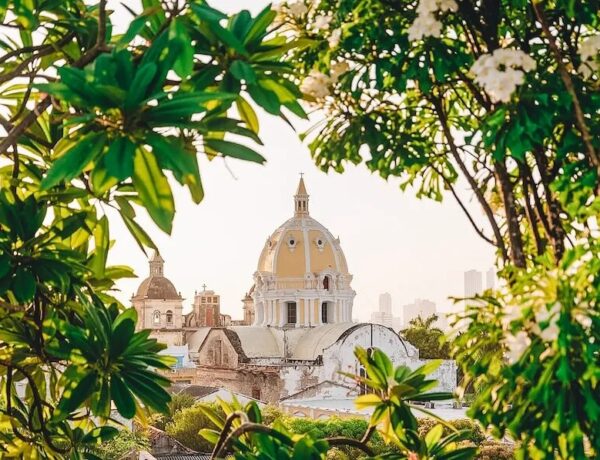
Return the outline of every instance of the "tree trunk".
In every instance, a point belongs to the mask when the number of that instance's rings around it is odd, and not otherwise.
[[[495,176],[501,192],[507,224],[510,244],[510,255],[511,261],[517,268],[525,268],[525,258],[518,214],[517,206],[514,195],[513,186],[510,181],[510,177],[504,163],[502,162],[494,162],[495,172]]]

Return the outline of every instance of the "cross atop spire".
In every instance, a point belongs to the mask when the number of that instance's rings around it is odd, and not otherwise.
[[[308,207],[309,197],[303,178],[304,173],[300,173],[300,179],[296,193],[294,197],[295,207],[295,216],[305,216],[309,214]]]

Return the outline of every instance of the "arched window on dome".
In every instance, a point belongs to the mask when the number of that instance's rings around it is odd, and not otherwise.
[[[328,291],[330,290],[331,282],[330,276],[326,275],[323,279],[323,289],[324,289]]]
[[[172,325],[173,323],[173,312],[170,310],[169,309],[166,313],[166,321],[167,325]]]
[[[160,325],[161,320],[160,316],[160,312],[158,311],[154,311],[153,316],[153,325]]]

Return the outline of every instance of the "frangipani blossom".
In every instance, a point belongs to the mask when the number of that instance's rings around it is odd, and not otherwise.
[[[418,15],[408,30],[408,35],[410,40],[417,40],[428,36],[439,37],[441,33],[442,23],[437,19],[436,15],[438,12],[457,11],[458,6],[455,0],[420,0],[417,10]]]
[[[578,69],[579,72],[586,78],[590,78],[594,73],[598,73],[600,70],[600,61],[597,56],[600,52],[600,34],[585,38],[582,42],[581,42],[578,49],[582,62]]]
[[[309,74],[302,82],[299,89],[304,93],[317,99],[322,99],[330,94],[330,86],[332,82],[331,78],[323,73],[313,69]]]
[[[493,53],[480,56],[470,69],[475,76],[475,82],[482,86],[494,101],[508,102],[518,86],[524,83],[525,72],[533,71],[536,66],[536,62],[529,56],[525,53],[519,50],[509,49],[497,49]]]

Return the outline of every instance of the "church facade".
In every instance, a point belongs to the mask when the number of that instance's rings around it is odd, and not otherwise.
[[[189,354],[190,366],[179,366],[168,376],[174,381],[220,387],[267,402],[273,403],[324,382],[344,382],[340,372],[363,373],[353,353],[356,346],[381,349],[397,364],[405,364],[413,368],[423,365],[417,349],[389,328],[375,324],[352,322],[352,312],[355,293],[351,286],[352,278],[339,240],[309,214],[309,194],[301,177],[294,199],[294,214],[268,237],[260,255],[253,278],[254,284],[243,299],[244,325],[224,327],[196,320],[207,316],[196,309],[199,302],[194,301],[194,310],[188,315],[182,315],[182,297],[163,273],[164,262],[158,254],[150,262],[150,277],[142,282],[132,302],[138,311],[140,328],[152,329],[152,335],[180,353],[183,348]],[[442,390],[453,390],[456,385],[456,367],[454,361],[444,361],[436,373]]]

